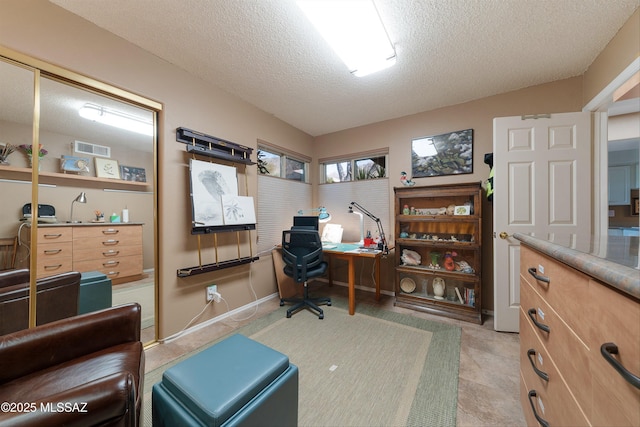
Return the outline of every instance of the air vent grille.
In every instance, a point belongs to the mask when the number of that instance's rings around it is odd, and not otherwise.
[[[109,158],[111,157],[110,151],[110,147],[79,141],[75,141],[75,149],[74,149],[76,153],[85,154]]]

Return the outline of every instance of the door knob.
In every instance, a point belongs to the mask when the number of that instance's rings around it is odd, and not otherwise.
[[[502,239],[506,239],[510,236],[509,235],[508,233],[503,231],[503,233],[502,231],[499,235],[499,237]]]

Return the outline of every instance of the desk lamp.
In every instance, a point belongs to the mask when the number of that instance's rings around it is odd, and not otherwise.
[[[69,223],[79,223],[82,221],[74,221],[73,218],[73,210],[74,204],[75,202],[82,203],[84,203],[83,204],[87,202],[86,194],[85,192],[81,192],[72,202],[71,207],[71,214],[70,218]]]
[[[316,208],[307,210],[298,210],[298,215],[304,215],[305,213],[314,212],[319,212],[318,216],[319,218],[319,222],[321,223],[325,223],[331,220],[331,216],[327,211],[325,207],[318,207],[320,208]]]
[[[349,206],[349,213],[352,213],[360,215],[361,233],[361,240],[360,244],[364,244],[364,223],[362,214],[363,213],[376,222],[378,230],[380,237],[379,249],[381,249],[384,254],[388,254],[389,250],[386,239],[380,219],[372,214],[356,202],[351,202]],[[352,209],[355,208],[362,212],[357,212]]]

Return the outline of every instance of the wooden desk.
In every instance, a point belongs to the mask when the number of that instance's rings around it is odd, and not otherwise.
[[[378,251],[360,250],[358,244],[353,244],[341,243],[339,244],[323,246],[323,254],[327,256],[329,276],[329,284],[333,285],[331,262],[332,258],[339,259],[348,261],[348,284],[349,306],[349,314],[352,315],[355,313],[355,269],[354,260],[359,257],[374,259],[376,292],[376,300],[380,300],[380,260],[383,251]]]

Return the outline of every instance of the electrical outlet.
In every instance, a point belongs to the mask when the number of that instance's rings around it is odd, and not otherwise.
[[[213,300],[218,303],[221,301],[221,294],[217,292],[214,292],[213,295]]]
[[[207,302],[208,302],[214,299],[215,294],[216,294],[220,295],[217,292],[217,285],[211,285],[206,288],[206,298]]]

